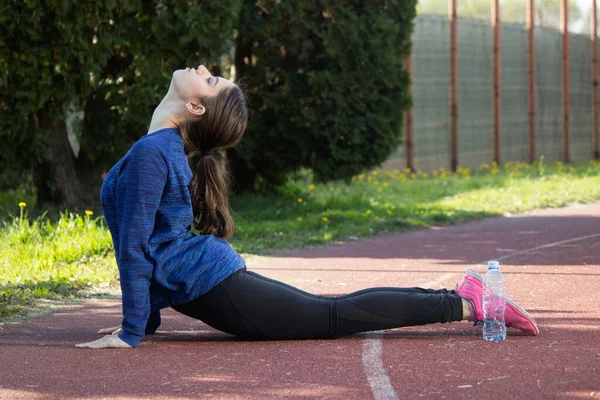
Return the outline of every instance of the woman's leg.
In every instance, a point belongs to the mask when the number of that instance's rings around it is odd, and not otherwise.
[[[172,308],[191,317],[199,319],[219,330],[241,336],[263,339],[310,339],[342,337],[360,332],[426,324],[430,323],[459,321],[463,319],[463,299],[454,291],[444,289],[438,290],[418,288],[372,288],[337,297],[317,296],[249,271],[242,270],[235,273],[204,295],[192,301]]]

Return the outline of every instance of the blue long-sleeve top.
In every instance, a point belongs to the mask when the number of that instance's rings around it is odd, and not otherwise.
[[[211,235],[197,235],[191,231],[193,216],[191,197],[188,189],[192,176],[184,150],[183,141],[177,129],[163,129],[144,136],[138,140],[127,153],[106,175],[101,190],[101,202],[104,215],[112,236],[121,284],[123,317],[121,339],[136,348],[144,335],[154,333],[161,322],[159,309],[193,300],[207,292],[231,274],[245,266],[244,260],[224,240]]]

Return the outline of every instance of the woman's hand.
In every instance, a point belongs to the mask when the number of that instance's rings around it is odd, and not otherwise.
[[[122,331],[121,325],[116,327],[106,328],[101,329],[96,333],[100,334],[117,335],[121,333]]]
[[[75,347],[84,348],[91,348],[95,349],[106,348],[134,348],[122,340],[115,334],[105,336],[100,339],[90,342],[75,345]]]

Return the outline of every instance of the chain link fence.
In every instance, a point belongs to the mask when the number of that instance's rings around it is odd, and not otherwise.
[[[429,15],[416,17],[413,38],[412,64],[413,68],[413,100],[414,169],[426,171],[450,167],[450,88],[449,22],[447,17]],[[493,32],[489,21],[459,18],[457,28],[458,40],[458,164],[462,167],[474,168],[493,161],[493,89],[492,82]],[[503,23],[501,27],[501,161],[528,161],[529,138],[527,77],[527,64],[528,50],[527,29],[522,24]],[[563,144],[562,139],[562,110],[561,33],[556,29],[535,27],[536,83],[536,154],[538,159],[543,156],[545,161],[557,161],[562,159]],[[569,33],[570,59],[570,141],[572,161],[591,159],[592,111],[591,45],[589,36]],[[402,145],[382,166],[386,169],[403,169],[407,166]]]

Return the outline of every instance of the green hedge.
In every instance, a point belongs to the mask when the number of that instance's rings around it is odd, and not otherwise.
[[[33,178],[42,201],[60,202],[76,208],[82,202],[96,199],[103,174],[147,128],[153,110],[167,90],[173,70],[188,65],[196,65],[201,61],[207,65],[220,65],[223,54],[227,54],[232,47],[232,34],[239,12],[241,0],[200,1],[128,1],[94,0],[79,2],[65,2],[61,0],[10,0],[0,7],[0,142],[0,190],[16,187]],[[81,147],[76,155],[68,139],[69,131]],[[83,117],[67,124],[65,120],[68,115]]]
[[[408,76],[402,64],[409,51],[416,0],[327,0],[293,1],[264,0],[259,3],[249,0],[244,3],[239,23],[239,35],[236,45],[236,70],[248,81],[253,112],[247,134],[240,147],[230,154],[236,174],[243,185],[251,182],[257,177],[269,183],[281,184],[288,173],[304,166],[313,169],[317,180],[345,179],[382,163],[399,146],[403,113],[410,105],[411,99],[408,90]]]
[[[60,0],[8,0],[0,9],[0,191],[27,184],[36,187],[39,201],[78,207],[96,200],[103,174],[146,130],[154,107],[166,92],[173,70],[201,62],[227,77],[230,65],[235,64],[237,76],[246,80],[251,102],[251,122],[242,146],[228,154],[235,174],[243,188],[254,188],[257,180],[271,184],[282,183],[287,174],[301,167],[312,168],[319,180],[347,178],[384,161],[400,142],[402,113],[409,105],[408,78],[401,64],[409,49],[416,0],[281,1],[277,0],[164,1],[102,0],[67,2]]]

